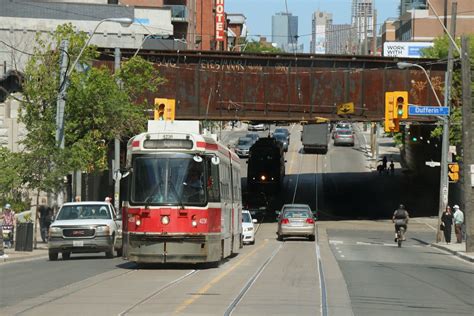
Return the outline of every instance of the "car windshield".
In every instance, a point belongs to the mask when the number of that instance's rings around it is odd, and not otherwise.
[[[337,124],[336,127],[336,129],[351,129],[351,125],[349,124]]]
[[[286,129],[280,128],[276,128],[278,129],[275,129],[274,133],[281,133],[286,135],[287,133],[288,135],[288,130]]]
[[[251,219],[251,217],[249,213],[244,212],[243,214],[242,212],[242,221],[248,223],[252,222]]]
[[[252,143],[252,139],[248,138],[240,138],[238,141],[238,146],[242,146],[249,145]]]
[[[56,220],[67,220],[88,219],[111,219],[110,211],[107,206],[103,205],[73,205],[69,206],[63,206],[59,212]]]
[[[143,156],[136,157],[133,164],[133,170],[131,194],[131,199],[132,203],[175,204],[181,205],[186,204],[204,204],[206,200],[206,196],[203,184],[205,175],[204,172],[204,162],[196,162],[191,155],[183,154],[178,156],[175,155]]]
[[[279,133],[277,133],[272,136],[277,140],[282,142],[286,141],[287,137],[286,139],[286,135]]]

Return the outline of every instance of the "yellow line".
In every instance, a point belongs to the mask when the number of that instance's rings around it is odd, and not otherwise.
[[[256,248],[252,251],[236,262],[234,266],[220,274],[213,279],[207,284],[200,289],[198,291],[195,296],[187,300],[177,308],[174,312],[175,315],[181,312],[198,299],[201,295],[205,293],[222,279],[235,269],[246,260],[246,259],[254,254],[268,243],[268,240],[265,240],[263,244]]]

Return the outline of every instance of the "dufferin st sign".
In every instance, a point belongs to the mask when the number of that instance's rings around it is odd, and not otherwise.
[[[216,11],[215,9],[216,15],[216,41],[224,41],[225,18],[224,5],[224,0],[216,0]]]

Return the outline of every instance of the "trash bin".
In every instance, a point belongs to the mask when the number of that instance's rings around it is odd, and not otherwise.
[[[33,223],[18,223],[16,227],[16,230],[15,251],[33,251]]]

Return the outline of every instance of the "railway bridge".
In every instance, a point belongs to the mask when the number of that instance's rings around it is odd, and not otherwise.
[[[392,58],[373,56],[322,55],[300,54],[274,54],[209,51],[149,51],[141,50],[140,55],[149,61],[154,63],[166,81],[154,94],[148,93],[145,97],[152,102],[154,98],[167,98],[176,100],[176,119],[221,120],[290,121],[307,121],[322,117],[332,120],[375,121],[382,120],[384,116],[385,91],[409,91],[409,104],[426,105],[438,105],[424,72],[417,68],[403,70],[397,69],[397,62],[401,61],[419,64],[427,70],[438,96],[442,98],[446,65],[444,61],[429,59]],[[103,50],[99,62],[113,68],[113,51]],[[130,58],[136,52],[133,50],[122,50],[122,58]]]

